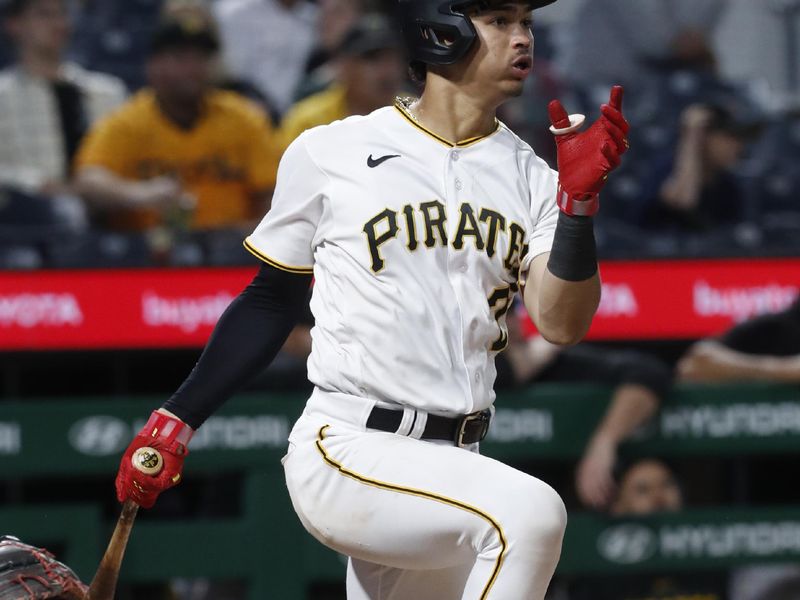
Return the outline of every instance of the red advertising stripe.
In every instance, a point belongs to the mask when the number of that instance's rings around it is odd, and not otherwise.
[[[202,347],[223,309],[253,276],[254,268],[227,269],[160,269],[144,270],[0,272],[0,350]],[[719,333],[734,323],[753,315],[780,310],[789,304],[800,292],[800,259],[734,260],[611,262],[602,265],[603,298],[589,335],[590,339],[691,339]],[[527,331],[533,331],[532,323],[526,323]]]
[[[737,322],[758,314],[781,310],[790,304],[800,291],[800,259],[741,259],[737,260],[657,261],[608,262],[601,266],[603,293],[600,307],[587,338],[598,340],[644,339],[691,339],[718,334]],[[525,331],[530,334],[535,330],[529,320],[525,319]]]
[[[235,269],[75,271],[44,271],[25,273],[0,273],[0,349],[10,350],[187,347],[196,347],[204,344],[221,312],[254,275],[254,268]]]

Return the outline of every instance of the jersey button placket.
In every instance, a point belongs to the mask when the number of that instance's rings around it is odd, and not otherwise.
[[[464,346],[466,338],[464,309],[462,294],[465,278],[469,269],[468,264],[468,254],[464,249],[456,250],[452,245],[460,215],[460,205],[464,200],[462,193],[464,186],[464,173],[459,172],[463,170],[457,167],[461,156],[461,151],[455,148],[450,150],[449,159],[446,163],[445,176],[445,186],[449,193],[445,201],[451,227],[449,228],[448,259],[450,277],[460,317],[462,363],[466,376],[465,380],[467,396],[466,412],[471,412],[470,408],[474,402],[473,381],[466,362],[466,350]]]
[[[462,179],[458,176],[457,171],[455,168],[455,163],[459,162],[460,156],[460,151],[456,149],[450,151],[450,158],[453,164],[452,171],[454,177],[454,186],[456,191],[461,191],[463,187]]]
[[[450,160],[447,166],[447,179],[450,183],[450,193],[446,202],[448,213],[451,217],[454,226],[459,216],[459,208],[462,201],[461,192],[465,186],[456,164],[460,157],[460,151],[457,149],[452,149],[449,156]],[[456,250],[450,246],[450,262],[456,272],[463,273],[467,271],[467,258],[463,251]],[[455,233],[455,228],[451,228],[449,235],[451,246]]]

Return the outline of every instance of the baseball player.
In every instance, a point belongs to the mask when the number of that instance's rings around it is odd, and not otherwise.
[[[118,497],[150,507],[160,492],[178,482],[191,433],[250,376],[275,356],[301,308],[313,275],[311,307],[316,320],[308,371],[315,388],[291,434],[284,464],[287,485],[296,513],[308,531],[325,545],[348,556],[347,591],[350,600],[542,600],[558,560],[566,521],[564,503],[546,483],[478,453],[492,416],[494,358],[507,344],[505,315],[518,291],[543,337],[560,344],[576,343],[588,329],[600,296],[592,218],[598,208],[598,193],[627,147],[621,88],[615,88],[599,119],[581,132],[582,115],[569,116],[557,100],[549,106],[558,151],[559,173],[552,170],[494,116],[498,105],[521,92],[532,65],[531,11],[555,0],[464,3],[460,0],[400,0],[404,32],[416,77],[425,79],[422,97],[306,131],[289,146],[281,161],[272,208],[244,245],[263,261],[259,273],[223,315],[197,365],[179,390],[152,416],[123,456],[117,480]],[[145,444],[164,452],[165,468],[156,478],[142,476],[129,465],[132,452]]]

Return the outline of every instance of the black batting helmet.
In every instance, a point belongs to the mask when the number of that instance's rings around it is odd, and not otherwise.
[[[473,43],[477,34],[471,21],[465,14],[466,10],[473,7],[485,7],[491,4],[486,0],[399,0],[403,34],[411,60],[420,61],[427,64],[448,65],[456,62],[465,55]],[[533,10],[556,2],[556,0],[529,0],[526,2]]]

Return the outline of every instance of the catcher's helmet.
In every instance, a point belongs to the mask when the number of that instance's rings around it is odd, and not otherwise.
[[[466,9],[476,6],[485,6],[490,3],[485,0],[399,0],[403,35],[409,52],[410,58],[428,64],[446,65],[455,63],[466,54],[476,38],[476,31],[471,21],[464,13]],[[557,0],[527,0],[532,10],[551,4]]]

